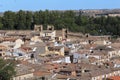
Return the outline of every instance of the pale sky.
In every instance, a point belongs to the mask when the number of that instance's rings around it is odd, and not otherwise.
[[[114,9],[118,8],[116,9],[120,8],[120,0],[0,0],[0,12],[2,12],[10,10],[14,11],[25,10],[35,11],[40,10],[47,10],[45,9],[52,10],[72,10],[87,9]]]

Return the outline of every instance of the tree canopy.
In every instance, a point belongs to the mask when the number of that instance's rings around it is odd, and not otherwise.
[[[15,73],[13,61],[6,61],[2,59],[0,59],[0,80],[10,80],[13,76],[14,74],[15,76],[16,71]]]
[[[70,30],[68,31],[76,32],[89,33],[93,35],[99,35],[103,34],[108,35],[116,35],[120,36],[120,17],[95,17],[97,18],[85,16],[81,15],[81,13],[77,14],[73,11],[72,10],[64,11],[51,11],[47,10],[43,11],[34,11],[36,12],[26,11],[21,10],[17,12],[8,11],[4,12],[4,16],[2,17],[0,17],[0,29],[11,30],[22,30],[33,29],[34,24],[41,24],[45,26],[44,29],[46,28],[46,25],[54,25],[57,30],[64,28],[68,28]]]

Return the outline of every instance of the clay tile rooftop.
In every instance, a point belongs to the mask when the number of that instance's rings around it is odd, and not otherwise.
[[[113,76],[109,78],[107,79],[109,80],[120,80],[120,76]]]

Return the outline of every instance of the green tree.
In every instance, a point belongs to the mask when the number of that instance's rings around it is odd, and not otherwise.
[[[70,10],[71,11],[68,11],[64,12],[62,16],[61,15],[62,19],[62,20],[64,24],[65,28],[68,28],[70,32],[71,31],[74,30],[75,24],[75,13],[74,12]]]
[[[14,28],[18,29],[22,29],[20,30],[24,29],[22,30],[27,29],[26,26],[26,12],[21,10],[17,13],[17,18],[16,16],[17,20],[16,18],[17,23],[16,21],[16,27]]]
[[[14,29],[15,21],[16,16],[14,12],[10,11],[6,11],[4,14],[3,19],[3,23],[4,29]]]
[[[9,80],[14,76],[16,72],[15,73],[13,61],[7,61],[0,59],[0,80]]]
[[[0,17],[0,29],[3,29],[2,17]]]
[[[39,13],[40,12],[36,11],[33,16],[34,25],[35,24],[40,24],[39,20],[40,16],[39,18]]]
[[[26,24],[26,29],[31,29],[32,23],[33,21],[32,12],[28,11],[26,13],[26,22],[25,26]]]

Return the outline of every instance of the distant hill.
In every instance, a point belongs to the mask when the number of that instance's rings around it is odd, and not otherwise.
[[[81,15],[90,16],[94,16],[96,14],[120,14],[120,9],[82,9],[78,10],[71,10],[72,11],[76,13],[76,15],[83,14]],[[64,13],[65,12],[70,10],[49,10],[47,11],[56,11]],[[3,16],[4,14],[4,12],[0,12],[0,16]],[[29,11],[33,13],[36,11]],[[15,13],[17,13],[16,11]]]
[[[84,10],[73,10],[77,15],[81,14],[87,16],[95,16],[97,14],[120,14],[120,9],[86,9]]]
[[[3,16],[4,13],[2,12],[0,12],[0,16]]]

